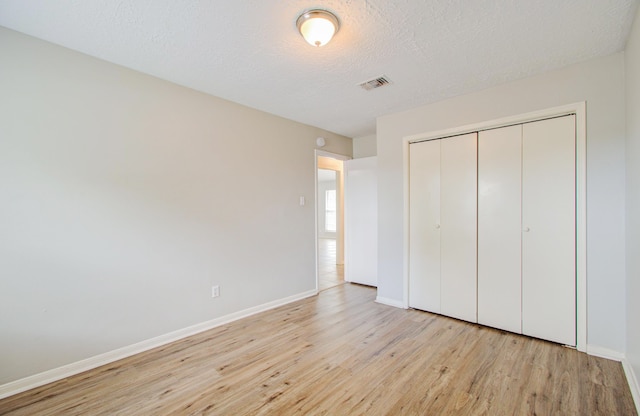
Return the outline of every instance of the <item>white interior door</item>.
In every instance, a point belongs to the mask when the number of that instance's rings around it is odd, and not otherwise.
[[[478,323],[514,332],[521,333],[521,209],[522,125],[518,125],[479,132],[478,141]]]
[[[523,124],[523,155],[522,216],[523,225],[522,242],[522,328],[524,334],[570,345],[575,345],[575,272],[575,182],[575,115]]]
[[[410,215],[409,285],[409,307],[440,313],[440,161],[440,140],[433,140],[410,144],[410,185],[409,195]]]
[[[473,322],[477,322],[477,275],[476,271],[477,241],[477,132],[441,140],[440,216],[441,220],[440,238],[441,312],[446,315]]]
[[[345,277],[346,281],[373,286],[377,286],[377,163],[377,157],[369,157],[344,161],[345,181],[345,232],[346,242]]]

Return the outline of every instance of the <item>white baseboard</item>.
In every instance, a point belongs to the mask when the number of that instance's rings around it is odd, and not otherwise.
[[[637,377],[632,366],[626,358],[621,361],[627,379],[636,408],[638,414],[640,414],[640,385]]]
[[[625,359],[625,354],[618,351],[599,346],[587,344],[586,353],[589,355],[608,359],[621,362]]]
[[[92,357],[40,373],[8,383],[0,385],[0,399],[4,398],[87,371],[101,366],[193,335],[237,320],[312,296],[317,295],[318,290],[312,290],[260,305],[175,331],[127,346]]]
[[[620,352],[599,346],[587,345],[587,354],[620,362],[623,368],[638,414],[640,414],[640,384],[638,383],[638,379],[634,371],[632,366],[627,359],[625,354]]]
[[[385,305],[403,309],[407,309],[403,302],[393,299],[377,296],[375,300],[376,303],[384,304]]]

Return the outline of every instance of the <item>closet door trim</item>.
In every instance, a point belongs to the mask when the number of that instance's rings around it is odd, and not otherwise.
[[[402,307],[409,308],[409,238],[410,234],[409,225],[409,143],[437,139],[519,124],[572,114],[576,115],[576,318],[576,350],[587,352],[587,334],[586,249],[586,102],[578,102],[566,105],[518,115],[506,117],[468,125],[407,136],[403,137],[404,217],[404,257],[403,296]]]

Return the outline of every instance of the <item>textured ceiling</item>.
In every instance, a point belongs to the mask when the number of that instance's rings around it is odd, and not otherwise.
[[[351,137],[375,133],[375,117],[437,101],[623,50],[639,0],[318,0],[0,0],[0,25],[115,63],[264,111]],[[340,17],[342,28],[331,43],[321,48],[312,48],[298,34],[295,23],[302,10],[317,7],[331,10]],[[383,74],[390,78],[392,85],[367,92],[356,85]]]

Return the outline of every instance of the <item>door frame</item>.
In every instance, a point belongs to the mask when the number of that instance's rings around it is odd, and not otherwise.
[[[587,229],[586,218],[586,102],[584,101],[513,116],[441,130],[403,137],[403,192],[404,196],[403,207],[404,216],[403,279],[404,290],[403,297],[403,305],[405,309],[409,307],[409,174],[409,147],[410,143],[436,139],[503,127],[572,114],[576,115],[576,349],[583,352],[587,352],[587,246],[586,233]]]
[[[318,241],[319,237],[318,228],[318,168],[318,157],[325,157],[339,160],[343,162],[353,158],[349,156],[325,151],[324,150],[314,149],[314,210],[315,260],[316,286],[316,292],[319,292],[319,246]],[[340,215],[337,221],[336,243],[337,247],[337,264],[341,261],[344,263],[344,177],[344,168],[342,172],[337,172],[336,178],[338,199],[338,203],[340,207]]]

